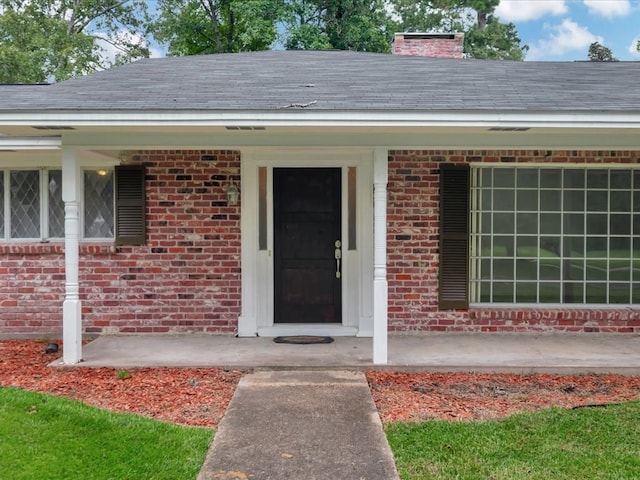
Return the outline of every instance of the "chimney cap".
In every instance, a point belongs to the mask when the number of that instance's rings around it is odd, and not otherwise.
[[[401,37],[408,40],[415,39],[415,40],[436,39],[451,39],[464,37],[464,33],[455,32],[453,33],[431,32],[399,32],[394,34],[394,37]]]

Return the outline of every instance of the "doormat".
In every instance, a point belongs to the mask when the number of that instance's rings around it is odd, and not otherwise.
[[[334,338],[327,336],[314,336],[303,335],[299,336],[284,336],[274,337],[274,343],[299,344],[326,344],[334,342]]]

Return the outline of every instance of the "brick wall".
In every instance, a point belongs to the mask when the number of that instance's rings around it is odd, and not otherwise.
[[[489,162],[512,163],[531,162],[544,163],[640,163],[640,152],[618,151],[448,151],[412,151],[396,150],[389,153],[388,253],[389,307],[389,330],[394,331],[467,331],[507,332],[538,331],[640,333],[640,308],[579,309],[575,308],[549,309],[476,308],[468,311],[439,311],[438,306],[438,275],[439,269],[438,244],[439,222],[439,167],[442,162]]]
[[[461,59],[464,55],[464,34],[441,34],[435,33],[431,34],[417,33],[395,33],[392,49],[393,54],[398,55],[405,55],[420,56],[436,58],[444,58]]]
[[[240,205],[227,206],[223,188],[232,176],[239,184],[240,158],[238,151],[157,151],[132,154],[130,163],[142,163],[146,166],[147,182],[147,245],[139,247],[121,247],[116,251],[112,244],[83,243],[81,247],[80,268],[81,297],[83,301],[84,329],[87,333],[179,332],[204,332],[227,333],[235,331],[240,310]],[[7,244],[0,247],[0,333],[23,334],[61,333],[62,328],[62,303],[64,299],[64,260],[62,244],[25,245]]]
[[[112,244],[82,243],[81,248],[80,277],[85,333],[176,332],[201,332],[230,333],[235,331],[240,310],[240,206],[227,206],[223,187],[231,177],[239,184],[240,154],[233,151],[159,151],[135,153],[129,161],[146,165],[148,244],[140,247],[121,247],[116,251]],[[639,163],[639,152],[579,151],[414,151],[394,150],[389,154],[388,255],[389,293],[389,327],[391,331],[490,331],[494,332],[551,331],[640,333],[640,308],[577,309],[534,309],[484,308],[467,311],[439,311],[438,302],[439,167],[442,162],[479,162]],[[64,297],[64,257],[62,243],[36,244],[0,243],[0,334],[59,334],[62,330],[62,304]]]

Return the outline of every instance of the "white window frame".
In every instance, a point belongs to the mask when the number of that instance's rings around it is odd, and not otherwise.
[[[512,256],[506,255],[504,260],[510,260],[514,264],[512,302],[503,302],[481,301],[481,282],[490,283],[492,292],[496,282],[491,273],[489,280],[481,278],[481,261],[499,259],[504,255],[496,255],[491,241],[492,248],[488,255],[482,255],[481,242],[483,236],[496,236],[494,222],[488,231],[482,231],[481,220],[482,214],[499,212],[492,203],[489,209],[483,210],[481,177],[483,170],[504,168],[511,169],[535,169],[539,172],[543,169],[559,169],[565,171],[571,169],[590,170],[638,170],[637,166],[626,164],[542,164],[531,163],[511,164],[477,163],[471,165],[471,199],[470,222],[471,231],[470,252],[470,285],[471,305],[480,307],[485,306],[517,307],[577,308],[594,307],[617,308],[634,305],[634,288],[640,288],[640,281],[633,279],[634,247],[634,239],[639,237],[633,233],[633,216],[640,213],[633,210],[633,191],[640,186],[632,184],[628,190],[618,190],[630,192],[630,203],[629,214],[631,218],[631,227],[628,235],[607,233],[607,257],[596,259],[610,262],[617,257],[610,257],[611,248],[610,237],[630,238],[630,254],[629,258],[631,273],[628,282],[610,278],[611,271],[607,268],[606,281],[598,281],[606,290],[606,303],[588,303],[588,293],[583,293],[582,302],[564,303],[562,297],[562,283],[568,281],[560,274],[558,280],[545,280],[540,277],[540,249],[537,250],[537,255],[528,259],[533,259],[537,266],[537,280],[518,279],[516,270],[518,257],[517,248],[517,225],[514,217],[513,251]],[[609,303],[610,284],[615,283],[628,283],[629,287],[629,303]],[[546,303],[540,301],[540,283],[560,284],[560,302]],[[517,302],[517,285],[519,283],[536,283],[536,302]],[[585,227],[581,235],[571,234],[572,237],[584,239],[584,266],[586,270],[588,260],[595,260],[587,255],[587,240],[590,236],[587,230],[586,216],[597,211],[587,209],[586,196],[589,190],[585,183],[585,205],[583,213],[585,217]],[[561,222],[561,228],[559,234],[545,234],[538,230],[534,236],[539,247],[541,237],[556,236],[561,239],[567,238]],[[574,282],[582,285],[582,291],[586,292],[590,282],[585,269],[582,279]],[[610,226],[611,209],[608,205],[606,211],[601,212],[607,216],[608,233]],[[517,202],[518,186],[513,184],[514,202]],[[548,212],[562,214],[565,210],[562,204],[558,211]],[[518,205],[514,203],[513,212],[515,216],[518,211]],[[558,260],[561,264],[565,256],[559,255]],[[565,187],[561,185],[557,190],[566,191]],[[611,192],[610,183],[605,191]],[[542,212],[538,203],[538,216]],[[542,190],[553,190],[553,188],[542,188]],[[539,183],[536,190],[540,191],[541,187]],[[529,235],[522,234],[523,239]],[[493,184],[490,191],[495,190]],[[491,292],[490,298],[494,298]]]
[[[4,221],[4,236],[0,236],[0,242],[22,243],[35,242],[60,242],[64,241],[64,236],[60,237],[49,237],[49,193],[48,188],[50,171],[61,171],[61,166],[39,167],[9,166],[5,168],[0,168],[0,175],[3,179],[4,189],[3,193]],[[11,216],[10,173],[11,171],[39,171],[40,211],[40,236],[27,238],[11,238]],[[84,176],[85,171],[95,170],[95,167],[86,167],[81,170],[82,179],[81,184],[82,206],[80,216],[80,231],[82,240],[94,242],[113,242],[115,238],[115,225],[114,227],[114,237],[84,237],[84,220],[85,216],[84,199],[84,191],[85,187]],[[101,168],[114,174],[114,166]],[[114,192],[114,200],[112,208],[115,213],[115,190]]]

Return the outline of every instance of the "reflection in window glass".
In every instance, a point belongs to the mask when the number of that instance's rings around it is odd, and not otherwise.
[[[48,207],[49,211],[48,224],[49,229],[48,236],[51,238],[59,238],[64,237],[64,203],[62,197],[62,172],[59,170],[53,170],[48,172],[48,191],[49,201]]]
[[[26,238],[35,239],[40,238],[40,172],[36,170],[27,170],[23,171],[10,171],[10,205],[11,227],[11,238]]]
[[[483,185],[482,195],[471,195],[475,202],[472,206],[473,226],[471,260],[473,264],[472,301],[492,303],[628,304],[639,301],[634,289],[640,280],[640,170],[627,168],[601,168],[591,169],[582,167],[536,168],[517,166],[480,166],[472,178],[494,183]],[[492,186],[492,202],[483,200]]]
[[[85,202],[84,225],[84,234],[85,238],[114,238],[114,196],[113,171],[100,170],[98,171],[84,171],[84,198]]]

